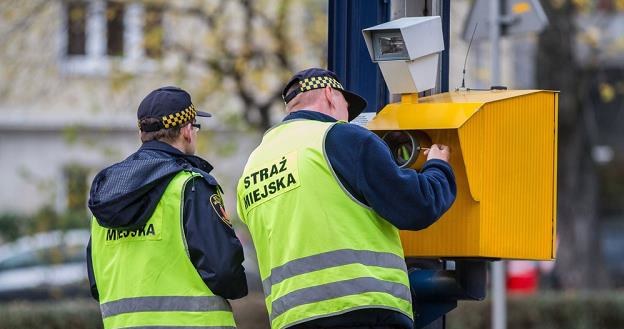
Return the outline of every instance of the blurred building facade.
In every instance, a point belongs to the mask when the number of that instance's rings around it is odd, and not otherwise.
[[[313,6],[314,12],[305,11],[306,2],[286,6],[287,1],[274,2],[277,8],[270,9],[264,0],[247,7],[236,1],[123,1],[90,0],[86,1],[5,1],[0,4],[0,76],[0,158],[0,171],[5,188],[0,189],[0,213],[32,214],[45,205],[61,212],[74,209],[85,210],[88,190],[92,177],[102,168],[124,158],[140,146],[136,124],[136,107],[149,91],[164,85],[176,85],[188,90],[198,108],[213,113],[214,117],[203,122],[198,145],[199,154],[215,164],[215,174],[225,185],[229,211],[234,211],[233,187],[248,154],[259,139],[259,130],[250,129],[241,115],[246,102],[241,101],[235,74],[245,70],[257,80],[241,82],[252,86],[244,97],[260,99],[280,88],[284,73],[279,71],[271,73],[249,67],[250,63],[236,63],[236,70],[228,71],[232,55],[252,50],[265,53],[283,46],[277,38],[271,19],[299,20],[319,24],[311,15],[327,16],[323,6]],[[309,35],[288,54],[292,66],[299,68],[321,64],[323,49],[302,53],[300,48],[315,42],[316,35]],[[286,39],[302,32],[301,25],[282,35]],[[231,24],[244,21],[247,15],[253,15],[253,24]],[[253,34],[253,45],[245,44],[248,34]],[[264,63],[269,71],[275,64]],[[271,102],[270,111],[279,112]],[[316,34],[327,35],[322,29]]]

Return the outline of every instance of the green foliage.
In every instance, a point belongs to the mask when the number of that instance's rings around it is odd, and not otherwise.
[[[0,241],[10,241],[14,240],[21,235],[21,229],[20,225],[25,219],[21,216],[16,214],[10,213],[6,213],[4,214],[0,214]]]
[[[64,127],[62,131],[63,136],[64,140],[67,144],[75,144],[78,140],[79,136],[79,132],[81,128],[80,126],[76,125],[69,125],[65,127]]]
[[[66,179],[67,197],[67,209],[72,212],[79,212],[84,209],[85,205],[87,202],[86,197],[89,189],[86,177],[87,177],[89,170],[86,166],[72,164],[65,167],[64,171]]]
[[[603,294],[562,294],[550,293],[548,294],[525,297],[513,297],[508,299],[507,312],[507,329],[601,329],[624,328],[624,296],[615,293]],[[460,329],[487,328],[491,327],[491,305],[489,300],[484,302],[460,302],[457,309],[449,313],[447,320],[447,329]]]
[[[50,207],[44,207],[31,216],[27,216],[10,213],[0,214],[0,242],[12,241],[21,236],[42,232],[54,230],[67,230],[77,228],[89,228],[89,216],[87,212],[83,210],[69,211],[62,213],[57,213]]]
[[[89,228],[88,214],[84,211],[69,211],[62,213],[58,213],[48,207],[43,207],[36,215],[32,217],[30,225],[26,230],[26,233],[31,234],[39,232],[43,232],[53,230],[66,230],[74,228]]]
[[[16,303],[0,304],[0,329],[28,329],[32,328],[43,329],[63,329],[67,328],[78,329],[97,329],[102,328],[102,322],[97,302],[90,300],[70,300],[72,301],[52,302],[20,302]]]
[[[119,67],[121,64],[120,62],[116,61],[113,66],[113,69],[110,75],[109,82],[112,91],[120,92],[129,87],[136,77],[132,73],[125,72]]]

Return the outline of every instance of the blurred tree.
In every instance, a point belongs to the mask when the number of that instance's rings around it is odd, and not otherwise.
[[[199,24],[192,39],[167,40],[166,47],[168,51],[181,53],[186,63],[184,70],[186,74],[195,74],[196,64],[207,70],[203,78],[206,89],[195,91],[194,97],[201,99],[212,96],[214,92],[231,91],[241,103],[241,112],[245,122],[264,131],[272,125],[271,113],[283,109],[281,90],[284,83],[294,72],[304,68],[311,62],[317,64],[325,60],[327,27],[326,3],[317,1],[267,0],[258,1],[244,0],[220,0],[212,1],[186,2],[180,5],[166,4],[166,11],[182,19],[192,18]]]
[[[89,190],[87,179],[89,171],[87,167],[76,164],[71,164],[64,168],[66,195],[66,211],[79,213],[82,212],[87,216],[86,211],[87,197]]]
[[[599,62],[595,60],[598,54],[594,34],[601,32],[587,27],[580,33],[582,27],[577,24],[578,14],[601,9],[606,6],[612,9],[622,1],[575,1],[552,0],[543,2],[550,23],[539,39],[537,66],[538,88],[560,90],[559,101],[558,208],[558,241],[557,260],[554,272],[556,282],[564,289],[586,289],[605,288],[609,286],[609,279],[601,252],[600,239],[600,226],[598,210],[598,197],[600,188],[596,165],[592,156],[592,151],[597,142],[598,130],[593,112],[595,108],[588,105],[593,78],[600,70]],[[575,52],[579,41],[584,42],[591,51],[590,60],[585,64],[580,64]]]
[[[7,241],[11,241],[19,237],[22,233],[21,226],[24,221],[24,217],[17,214],[9,213],[0,214],[0,244]]]
[[[156,59],[159,63],[156,73],[162,78],[189,85],[195,103],[199,105],[205,100],[221,99],[220,105],[235,108],[241,118],[252,127],[263,130],[273,125],[272,115],[283,109],[281,95],[283,84],[294,72],[312,66],[324,66],[327,43],[327,5],[325,1],[305,0],[301,1],[285,0],[140,0],[136,2],[113,0],[89,1],[24,1],[8,0],[0,3],[0,17],[9,18],[0,27],[0,40],[9,43],[15,41],[21,46],[32,27],[46,24],[39,17],[46,11],[60,11],[56,16],[65,20],[67,49],[56,52],[62,56],[85,56],[90,37],[88,31],[92,4],[97,2],[103,5],[105,12],[105,57],[111,60],[108,75],[113,91],[120,94],[144,74],[140,69],[129,69],[121,63],[131,52],[125,38],[130,27],[125,17],[132,4],[142,3],[141,46],[136,47],[143,52],[144,59]],[[0,83],[0,94],[10,95],[19,88]],[[6,67],[6,76],[12,77],[22,74],[14,67]],[[56,31],[51,28],[46,38],[54,39]],[[45,63],[46,67],[55,68],[51,63]],[[56,86],[46,86],[46,89],[53,90]]]

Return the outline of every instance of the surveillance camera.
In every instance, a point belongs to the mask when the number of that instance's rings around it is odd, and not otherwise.
[[[434,88],[437,76],[438,60],[438,55],[444,48],[441,20],[439,16],[429,17],[407,17],[392,21],[362,30],[371,59],[379,65],[390,92],[394,94],[402,94],[415,93]]]

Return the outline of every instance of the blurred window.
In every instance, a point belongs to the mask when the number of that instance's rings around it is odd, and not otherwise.
[[[111,0],[68,0],[63,1],[65,17],[64,39],[62,41],[64,57],[61,63],[61,71],[71,74],[104,75],[109,73],[113,63],[121,61],[123,70],[135,72],[147,72],[158,69],[157,63],[148,60],[162,58],[164,34],[163,24],[164,6],[150,2]]]
[[[124,52],[124,17],[125,7],[123,3],[115,1],[108,1],[106,9],[107,35],[107,54],[110,56],[123,56]]]
[[[69,2],[66,7],[67,27],[67,55],[86,55],[86,27],[87,7],[85,2]]]
[[[159,58],[162,56],[163,36],[164,34],[162,21],[163,17],[163,9],[162,7],[150,5],[145,8],[144,17],[143,40],[145,55],[150,58]]]

